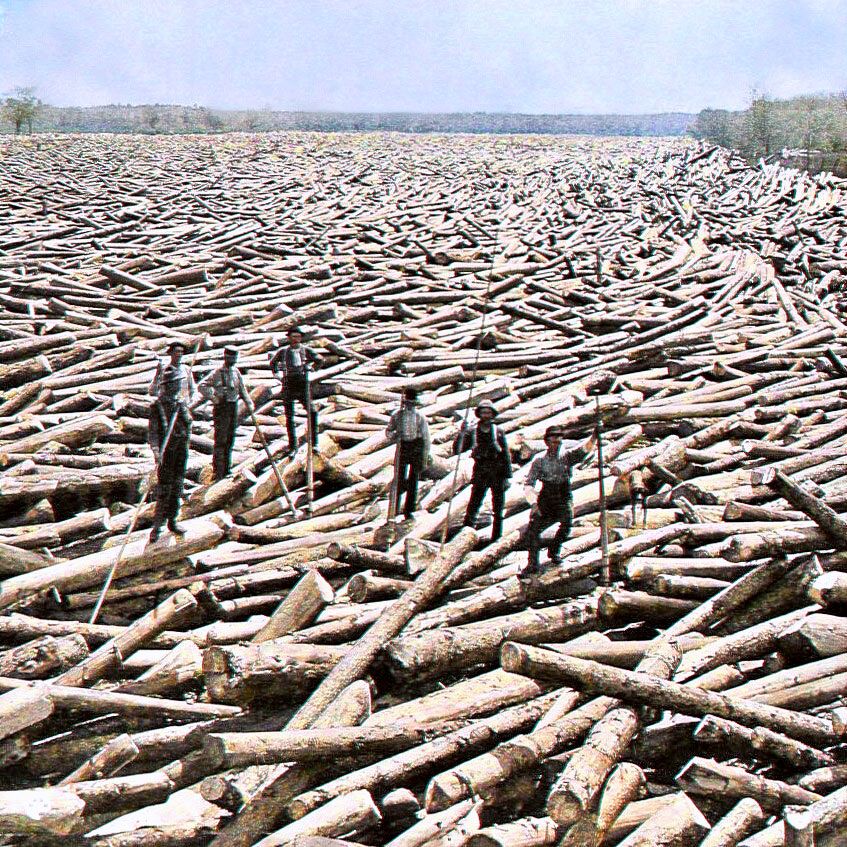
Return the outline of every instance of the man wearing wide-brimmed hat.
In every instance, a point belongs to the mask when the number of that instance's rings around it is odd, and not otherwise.
[[[415,388],[407,387],[403,392],[400,408],[392,414],[385,431],[386,435],[392,443],[397,443],[397,454],[395,464],[394,509],[399,510],[400,496],[405,491],[405,498],[403,512],[406,518],[411,517],[417,506],[417,490],[421,472],[430,460],[430,437],[427,421],[421,412],[416,408],[418,404],[418,393]]]
[[[505,491],[512,473],[512,469],[508,446],[504,433],[494,422],[497,412],[491,400],[483,399],[474,410],[478,423],[467,429],[464,424],[453,444],[453,453],[460,454],[469,448],[474,462],[471,493],[464,520],[464,526],[474,526],[486,492],[490,489],[492,502],[492,541],[501,537]]]
[[[287,333],[288,345],[279,349],[269,360],[273,373],[282,381],[282,393],[288,440],[288,453],[294,453],[297,446],[296,426],[294,416],[294,402],[299,402],[310,417],[311,442],[313,447],[317,446],[318,419],[316,410],[311,400],[309,377],[310,370],[319,365],[320,360],[314,350],[303,345],[303,331],[297,326],[288,329]]]
[[[168,345],[169,360],[159,362],[155,375],[148,389],[148,393],[157,396],[149,409],[148,428],[148,440],[157,462],[158,480],[153,526],[150,536],[150,541],[157,541],[164,522],[174,534],[183,534],[184,530],[176,521],[182,495],[192,421],[188,404],[195,391],[194,381],[189,368],[181,362],[186,348],[181,342],[175,341]]]
[[[559,527],[548,549],[549,560],[556,565],[561,562],[560,551],[562,543],[569,537],[573,516],[573,507],[571,489],[571,468],[588,456],[596,444],[596,433],[592,433],[584,442],[563,440],[564,430],[556,425],[547,427],[543,438],[548,451],[533,461],[525,483],[525,496],[532,508],[527,532],[528,548],[528,563],[522,574],[531,575],[539,571],[539,554],[541,535],[544,529],[558,522]],[[535,484],[541,482],[541,492],[536,491]]]
[[[222,365],[214,369],[198,384],[197,389],[202,397],[192,406],[193,410],[206,401],[211,401],[213,405],[214,437],[213,462],[214,479],[218,481],[224,479],[229,473],[231,465],[231,456],[239,417],[238,403],[240,398],[250,413],[254,412],[254,407],[240,371],[236,365],[238,354],[237,348],[228,345],[224,350],[224,360]]]

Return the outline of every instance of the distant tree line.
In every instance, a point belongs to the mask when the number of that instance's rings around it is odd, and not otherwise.
[[[842,176],[847,175],[847,92],[838,94],[808,95],[785,99],[775,99],[763,94],[754,94],[747,109],[740,111],[705,109],[698,114],[691,127],[691,132],[695,137],[738,150],[750,159],[777,156],[792,165],[813,171],[828,170]]]
[[[38,102],[38,108],[24,125],[29,131],[48,132],[90,132],[168,134],[235,132],[256,132],[289,130],[431,132],[438,133],[537,133],[648,136],[680,136],[686,133],[695,116],[687,113],[671,113],[632,115],[541,115],[498,113],[446,113],[442,114],[396,113],[293,112],[264,110],[217,110],[204,107],[161,104],[133,105],[116,104],[93,107],[55,107]],[[4,109],[4,116],[10,128],[22,129]]]

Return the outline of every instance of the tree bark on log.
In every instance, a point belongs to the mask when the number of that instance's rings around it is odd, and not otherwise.
[[[749,773],[740,767],[725,765],[712,760],[694,757],[674,779],[682,789],[691,793],[709,796],[738,797],[753,797],[765,810],[778,811],[787,804],[795,804],[808,805],[822,799],[820,795],[790,784]]]

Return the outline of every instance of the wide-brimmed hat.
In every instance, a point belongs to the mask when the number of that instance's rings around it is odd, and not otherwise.
[[[480,412],[484,409],[489,409],[492,413],[495,418],[497,415],[497,411],[493,403],[489,399],[485,399],[480,401],[474,410],[474,412],[477,418],[481,417]]]
[[[185,343],[178,340],[174,340],[169,343],[166,348],[166,352],[170,352],[175,349],[178,348],[185,352],[187,348]]]
[[[552,436],[557,436],[564,437],[564,431],[562,427],[557,425],[547,426],[543,437],[545,441]]]
[[[413,387],[407,387],[403,389],[402,396],[403,400],[412,402],[417,404],[419,393],[417,389]]]
[[[286,335],[290,336],[292,334],[296,333],[304,336],[305,334],[303,330],[300,326],[296,326],[289,327],[286,331]]]

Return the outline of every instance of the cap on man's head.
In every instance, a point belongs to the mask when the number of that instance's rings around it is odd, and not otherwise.
[[[492,415],[496,417],[497,411],[495,407],[491,401],[487,399],[482,399],[478,404],[474,411],[477,418],[481,417],[481,412],[483,409],[487,409],[491,411]]]
[[[402,396],[404,400],[415,401],[418,399],[418,390],[413,387],[407,387],[403,389]]]
[[[238,349],[232,346],[226,346],[223,351],[225,357],[238,357],[239,353]]]
[[[299,326],[293,326],[288,329],[286,334],[289,336],[293,334],[298,334],[301,336],[305,335],[302,330]]]
[[[167,352],[171,352],[175,349],[179,349],[185,352],[186,346],[183,342],[177,340],[170,342],[166,348]]]
[[[563,428],[557,425],[553,425],[546,428],[544,435],[544,441],[553,436],[557,436],[562,437],[564,434]]]

